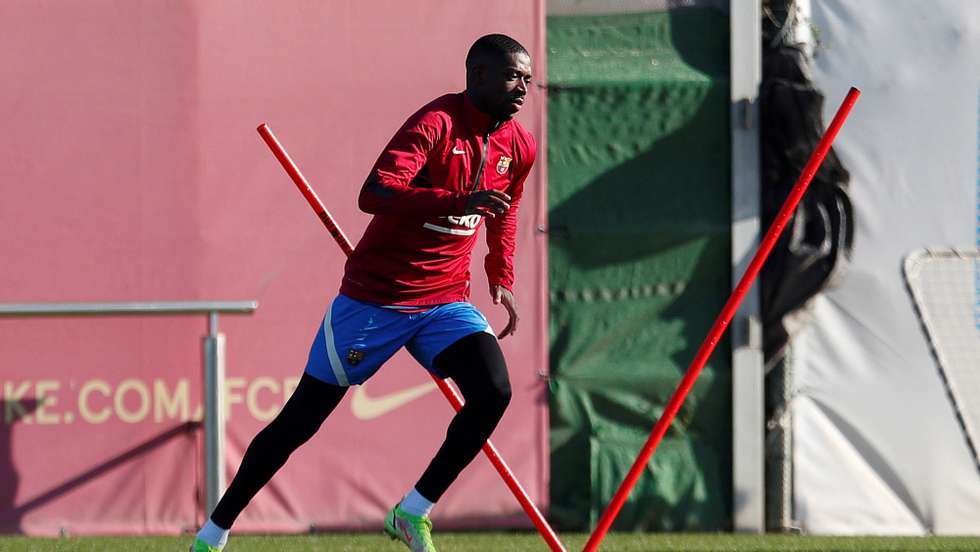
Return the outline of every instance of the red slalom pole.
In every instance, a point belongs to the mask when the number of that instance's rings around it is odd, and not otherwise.
[[[335,222],[333,218],[301,172],[266,124],[262,123],[257,128],[258,132],[282,166],[289,175],[329,232],[348,257],[354,252],[350,241]]]
[[[861,93],[857,88],[852,87],[846,96],[832,121],[763,239],[758,250],[713,325],[680,383],[669,400],[664,412],[657,422],[626,477],[604,512],[583,551],[588,552],[596,551],[619,513],[625,501],[669,427],[703,368],[758,274],[771,251],[828,152],[835,138]]]
[[[336,223],[306,179],[266,124],[262,123],[257,127],[257,131],[294,182],[327,229],[347,256],[353,254],[353,248],[349,240]],[[566,552],[556,534],[530,499],[522,486],[490,440],[483,445],[484,452],[553,552]],[[463,402],[454,389],[446,381],[429,374],[457,413],[462,408]]]

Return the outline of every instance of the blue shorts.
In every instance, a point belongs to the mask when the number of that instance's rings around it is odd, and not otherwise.
[[[425,368],[440,378],[446,377],[432,365],[435,357],[453,343],[468,335],[479,332],[494,333],[484,315],[469,302],[457,302],[432,306],[423,312],[405,312],[387,307],[358,301],[344,295],[338,295],[327,311],[311,347],[305,372],[318,379],[334,385],[345,386],[363,383],[403,346]]]

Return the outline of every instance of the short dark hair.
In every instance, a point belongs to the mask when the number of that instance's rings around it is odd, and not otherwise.
[[[522,53],[529,56],[527,49],[516,40],[504,34],[488,34],[477,39],[471,47],[466,57],[465,65],[468,70],[480,60],[489,57],[493,57],[502,58],[509,54],[515,54]]]

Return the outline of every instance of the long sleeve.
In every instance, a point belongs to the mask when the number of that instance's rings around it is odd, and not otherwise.
[[[473,251],[479,238],[480,226],[486,226],[489,253],[484,261],[490,284],[513,287],[518,212],[525,183],[535,158],[534,138],[516,119],[493,125],[490,116],[478,110],[462,92],[442,95],[416,112],[395,134],[378,159],[358,199],[362,210],[374,214],[346,264],[341,293],[360,301],[386,305],[434,305],[468,300],[471,293]],[[466,207],[474,190],[496,190],[510,195],[512,208],[495,218],[475,213],[466,216]]]
[[[446,123],[437,112],[420,111],[411,117],[396,133],[382,152],[360,192],[358,202],[360,209],[371,214],[434,216],[461,215],[465,212],[467,194],[434,187],[421,187],[413,185],[434,149],[445,133]]]
[[[529,147],[527,160],[520,168],[520,172],[508,192],[511,197],[511,207],[504,215],[486,219],[488,254],[485,258],[485,268],[490,286],[499,285],[513,292],[514,279],[513,258],[516,247],[516,236],[518,212],[520,202],[523,194],[524,184],[535,160],[536,151],[532,141]]]

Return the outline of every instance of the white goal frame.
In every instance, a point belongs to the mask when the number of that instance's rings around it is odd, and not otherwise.
[[[918,250],[907,256],[904,262],[904,277],[919,319],[965,438],[980,471],[980,454],[977,446],[980,442],[980,247],[974,248],[934,248]]]

